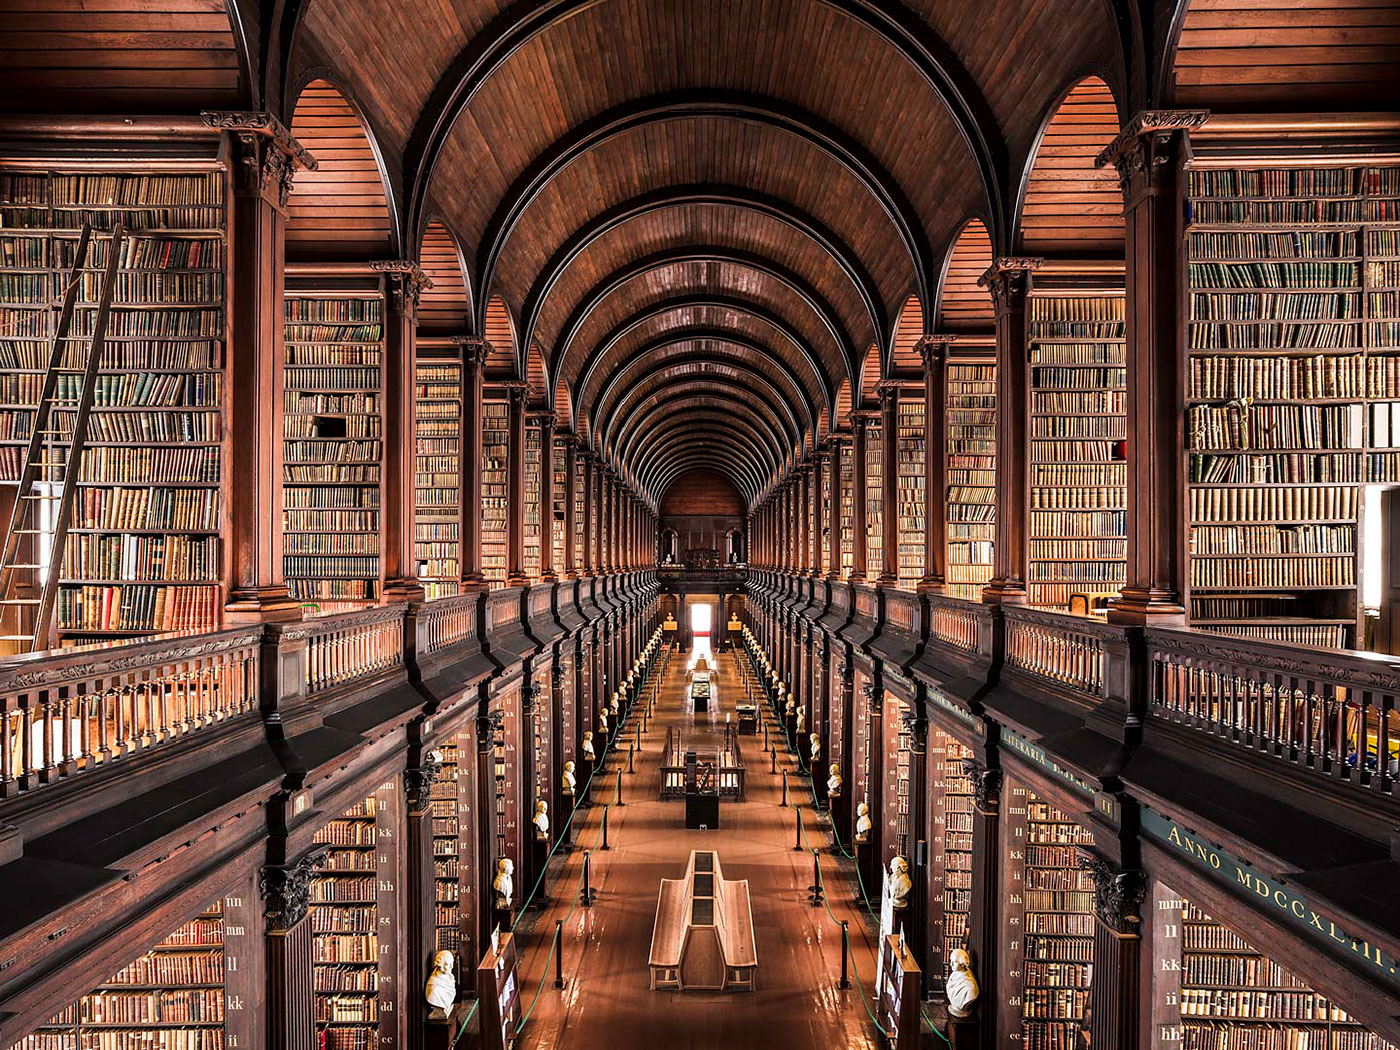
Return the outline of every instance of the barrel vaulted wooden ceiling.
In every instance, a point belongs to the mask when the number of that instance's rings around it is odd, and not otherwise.
[[[417,257],[435,281],[419,317],[425,335],[483,334],[494,344],[487,375],[528,380],[534,402],[551,409],[656,504],[672,481],[690,470],[721,470],[753,502],[806,451],[871,398],[879,379],[917,376],[920,335],[990,332],[991,305],[975,278],[997,253],[1122,258],[1117,182],[1092,159],[1133,111],[1179,104],[1221,110],[1383,109],[1400,86],[1400,0],[594,0],[0,0],[2,104],[14,110],[82,113],[183,112],[209,108],[265,108],[280,116],[320,160],[320,171],[297,182],[288,223],[289,259]]]

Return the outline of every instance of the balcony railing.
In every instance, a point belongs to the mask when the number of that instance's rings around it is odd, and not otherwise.
[[[305,684],[309,695],[326,691],[403,665],[403,622],[406,605],[396,604],[331,617],[313,622],[306,630]]]
[[[1079,692],[1095,696],[1102,695],[1105,678],[1105,638],[1117,633],[1099,621],[1037,609],[1009,606],[1005,610],[1006,623],[1005,656],[1007,664],[1031,676]]]
[[[979,644],[980,629],[978,611],[973,603],[939,596],[929,596],[929,632],[932,638],[952,648],[968,652],[976,651]]]
[[[167,635],[127,644],[87,647],[9,657],[0,667],[0,798],[126,760],[252,713],[257,709],[260,628],[252,627],[199,636]]]
[[[1154,629],[1146,631],[1150,666],[1150,708],[1153,716],[1195,729],[1271,758],[1382,794],[1392,794],[1400,762],[1400,660],[1368,653],[1322,651],[1288,643],[1247,640],[1190,630]]]

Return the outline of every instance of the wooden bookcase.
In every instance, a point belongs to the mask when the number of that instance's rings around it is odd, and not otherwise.
[[[1363,485],[1400,483],[1400,167],[1220,167],[1190,169],[1184,190],[1187,378],[1187,456],[1191,622],[1228,633],[1332,647],[1355,647],[1365,640],[1358,590]]]
[[[964,762],[972,759],[974,753],[949,735],[930,724],[927,735],[931,787],[929,797],[932,836],[929,868],[931,877],[930,928],[933,932],[929,948],[930,967],[925,979],[932,984],[946,980],[949,952],[967,944],[972,882],[973,787],[966,774]]]
[[[1125,299],[1122,291],[1037,291],[1030,300],[1030,459],[1029,597],[1032,605],[1064,610],[1083,604],[1092,610],[1121,591],[1126,575],[1126,526]]]
[[[574,529],[575,555],[578,571],[582,576],[584,566],[588,563],[589,557],[586,547],[587,531],[589,523],[584,512],[585,504],[585,463],[582,455],[575,455],[574,498]]]
[[[420,342],[416,371],[415,428],[415,523],[414,550],[417,575],[429,600],[456,594],[460,585],[460,474],[461,366],[449,348],[438,349]]]
[[[110,318],[56,602],[56,638],[64,645],[176,630],[206,631],[219,628],[226,582],[221,536],[226,523],[223,414],[226,380],[229,175],[217,162],[168,157],[116,172],[66,162],[59,166],[14,163],[0,170],[0,416],[0,483],[15,488],[35,415],[57,315],[50,305],[61,298],[84,222],[92,224],[95,238],[82,274],[52,420],[58,431],[49,459],[66,457],[113,228],[120,222],[126,229]],[[46,566],[52,546],[41,539],[38,563]]]
[[[330,846],[326,863],[312,878],[310,916],[314,938],[314,982],[317,1030],[323,1050],[359,1050],[396,1043],[396,1015],[391,1011],[380,1011],[380,992],[385,976],[393,977],[396,968],[399,865],[395,839],[399,808],[396,782],[390,780],[316,833],[315,841]]]
[[[461,865],[461,827],[458,814],[458,783],[463,756],[455,736],[443,741],[439,746],[442,757],[441,774],[432,786],[430,796],[434,863],[436,950],[449,950],[458,954],[461,942],[460,903],[462,874]]]
[[[840,496],[841,500],[840,515],[840,577],[847,580],[854,568],[854,448],[853,443],[843,442],[840,448]]]
[[[882,443],[884,436],[881,427],[872,422],[866,428],[866,489],[864,496],[866,503],[866,579],[872,583],[880,576],[883,569],[883,534],[884,506],[882,473],[883,459]]]
[[[947,558],[945,594],[955,598],[978,599],[983,586],[991,580],[995,535],[996,465],[996,365],[991,358],[966,359],[954,358],[947,364],[946,399],[947,456],[946,469]]]
[[[508,508],[507,468],[509,444],[508,421],[508,404],[501,400],[483,401],[481,484],[481,570],[489,587],[493,589],[504,587],[507,578]]]
[[[289,276],[287,280],[285,315],[286,364],[285,368],[284,573],[290,595],[320,613],[342,611],[378,601],[382,590],[381,536],[383,367],[385,302],[382,281],[376,277]]]
[[[1180,1046],[1189,1050],[1233,1050],[1236,1046],[1259,1050],[1393,1050],[1395,1046],[1375,1034],[1331,1000],[1315,991],[1303,980],[1256,949],[1231,928],[1159,883],[1153,897],[1162,903],[1158,914],[1163,934],[1154,941],[1154,1050]]]
[[[1019,972],[1019,980],[1008,978],[1009,993],[1020,995],[1021,1032],[1016,1044],[1028,1050],[1073,1050],[1081,1044],[1093,965],[1092,881],[1079,866],[1079,847],[1092,847],[1092,834],[1022,785],[1012,782],[1003,832],[1007,895],[1003,911],[1007,949],[1004,965],[1008,974]]]
[[[536,421],[532,419],[527,423],[525,430],[524,456],[525,464],[523,498],[523,569],[526,577],[531,580],[538,580],[541,573],[544,524],[541,504],[543,459],[542,452],[542,430]]]
[[[550,541],[552,545],[552,556],[554,573],[562,578],[567,570],[566,547],[566,506],[568,493],[567,484],[567,461],[564,450],[552,439],[554,446],[550,451],[550,459],[553,475],[552,505],[550,509]]]
[[[914,591],[924,574],[925,494],[925,469],[926,441],[925,408],[921,389],[904,391],[898,406],[898,436],[897,455],[898,571],[899,587]]]
[[[181,1050],[223,1050],[225,1043],[225,986],[224,917],[222,900],[218,902],[58,1014],[50,1022],[12,1046],[11,1050],[135,1050],[153,1045]]]

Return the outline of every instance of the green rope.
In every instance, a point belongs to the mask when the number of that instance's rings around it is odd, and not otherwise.
[[[453,1037],[452,1046],[455,1047],[475,1013],[480,1003],[480,999],[473,1001],[470,1009],[458,1028],[456,1033]]]

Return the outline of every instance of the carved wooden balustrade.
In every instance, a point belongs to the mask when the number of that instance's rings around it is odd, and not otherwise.
[[[959,599],[930,595],[928,599],[930,637],[945,645],[962,651],[975,652],[979,648],[981,626],[978,607],[976,603]]]
[[[1166,628],[1146,631],[1150,676],[1150,711],[1153,716],[1190,727],[1285,763],[1386,795],[1392,794],[1400,763],[1400,659],[1368,653],[1324,651],[1288,643],[1238,639],[1205,632]]]
[[[449,597],[426,603],[418,607],[417,615],[420,633],[419,654],[424,656],[434,654],[473,638],[477,632],[478,595],[470,594]]]
[[[1005,663],[1028,675],[1092,696],[1101,696],[1104,690],[1106,665],[1105,642],[1122,636],[1121,630],[1092,619],[1031,608],[1008,606],[1005,610]]]
[[[0,797],[7,797],[156,749],[242,716],[253,717],[258,705],[260,627],[247,627],[198,636],[167,635],[139,641],[27,654],[8,658],[0,664]]]
[[[304,629],[307,646],[305,662],[305,684],[309,694],[327,691],[402,665],[404,654],[404,621],[407,605],[400,603],[326,617],[309,622]]]

